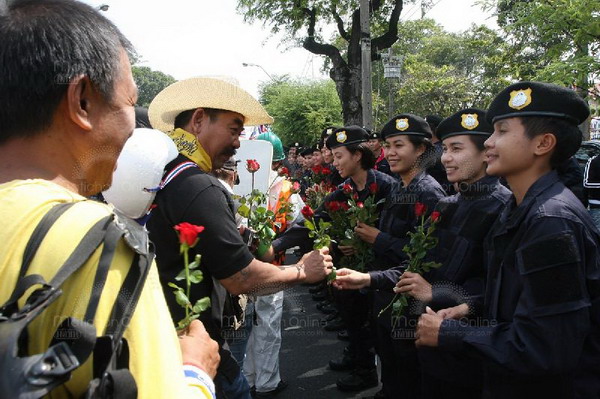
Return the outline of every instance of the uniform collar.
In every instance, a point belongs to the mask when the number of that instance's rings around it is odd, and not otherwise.
[[[414,187],[418,185],[427,175],[426,171],[424,170],[423,170],[417,174],[411,181],[408,185],[408,187]]]
[[[377,181],[376,180],[375,174],[372,168],[367,171],[367,175],[365,187],[363,191],[369,189],[370,184]],[[354,190],[358,192],[358,191],[357,187],[355,183],[351,178],[347,178],[343,183],[338,186],[338,188],[342,187],[346,184],[350,184]]]
[[[535,203],[536,199],[553,185],[561,181],[560,180],[556,171],[552,170],[538,179],[528,190],[521,204],[517,206],[514,195],[504,211],[502,217],[505,226],[505,230],[511,229],[519,225],[527,214],[530,208]]]

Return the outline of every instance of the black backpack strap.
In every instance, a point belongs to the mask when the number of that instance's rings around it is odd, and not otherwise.
[[[98,264],[90,298],[84,319],[86,321],[93,323],[100,297],[106,282],[108,272],[116,251],[116,247],[123,233],[123,231],[118,228],[116,224],[111,223],[108,228],[106,236],[104,240],[104,246]]]
[[[54,206],[48,211],[37,225],[28,242],[24,253],[21,268],[18,277],[18,281],[24,276],[34,256],[51,226],[52,226],[57,219],[67,210],[76,203],[72,202],[68,202],[66,203],[62,203]]]
[[[128,273],[120,289],[112,309],[110,318],[104,336],[99,338],[94,353],[94,379],[91,383],[86,398],[99,398],[128,399],[137,397],[137,388],[133,377],[127,368],[129,361],[129,353],[127,343],[122,337],[134,312],[144,286],[154,255],[143,228],[136,223],[124,218],[118,212],[114,222],[121,227],[126,243],[136,251]]]

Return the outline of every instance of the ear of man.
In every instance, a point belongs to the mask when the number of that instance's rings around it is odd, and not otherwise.
[[[64,101],[64,106],[66,107],[69,119],[74,124],[85,131],[89,131],[93,129],[92,114],[95,106],[95,101],[99,94],[94,89],[88,77],[83,75],[79,75],[71,80]]]

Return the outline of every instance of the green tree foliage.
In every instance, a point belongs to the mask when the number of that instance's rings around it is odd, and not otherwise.
[[[291,80],[287,78],[281,78],[267,83],[260,88],[260,99],[269,113],[275,119],[273,130],[281,139],[285,146],[298,142],[307,145],[314,144],[320,136],[321,132],[325,127],[333,125],[343,125],[342,112],[339,100],[336,93],[335,84],[328,80],[323,81],[303,82]]]
[[[488,9],[495,10],[499,25],[507,35],[515,50],[514,76],[519,79],[537,79],[577,87],[584,98],[590,94],[598,98],[600,94],[592,84],[600,79],[600,2],[595,0],[486,0],[482,2]]]
[[[393,47],[393,53],[404,58],[401,80],[395,84],[393,91],[395,107],[394,113],[408,112],[423,116],[432,113],[446,117],[462,108],[473,106],[486,109],[495,94],[508,84],[510,69],[510,53],[507,44],[492,30],[483,26],[474,26],[462,33],[449,33],[429,18],[415,21],[405,21],[399,27],[399,40]],[[375,68],[377,74],[374,78],[375,90],[379,92],[382,98],[388,98],[389,82],[384,82],[382,76],[383,68]],[[387,121],[388,113],[385,109],[378,108],[377,113],[377,123],[382,124]]]
[[[257,20],[262,21],[271,28],[272,32],[284,31],[288,34],[291,42],[302,46],[312,53],[327,57],[331,80],[335,81],[335,86],[342,108],[344,124],[362,124],[361,86],[360,13],[359,0],[238,0],[238,11],[243,14],[246,21],[252,22]],[[372,26],[371,59],[378,60],[381,50],[389,48],[397,39],[397,24],[404,4],[415,0],[370,0],[370,11]],[[337,26],[337,36],[330,40],[323,35],[322,29],[326,25]]]
[[[138,100],[137,105],[145,107],[148,107],[151,102],[158,93],[177,80],[171,76],[159,71],[155,71],[148,67],[142,66],[133,66],[132,71],[133,77],[138,87]]]

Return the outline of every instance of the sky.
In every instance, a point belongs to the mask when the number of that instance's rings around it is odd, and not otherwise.
[[[225,76],[234,78],[242,88],[257,96],[259,83],[269,81],[269,76],[286,75],[302,79],[324,79],[328,77],[321,72],[322,59],[301,48],[291,48],[287,45],[280,45],[284,35],[272,35],[269,27],[259,22],[248,24],[236,10],[236,0],[125,0],[84,0],[93,7],[108,3],[109,9],[103,14],[114,22],[133,44],[142,59],[140,64],[168,74],[179,80],[197,76]],[[455,32],[465,30],[474,22],[495,26],[492,17],[486,16],[473,0],[434,0],[435,5],[426,16],[434,19],[448,30]],[[406,4],[400,20],[420,18],[420,5]],[[263,67],[244,67],[242,63],[258,64]]]

